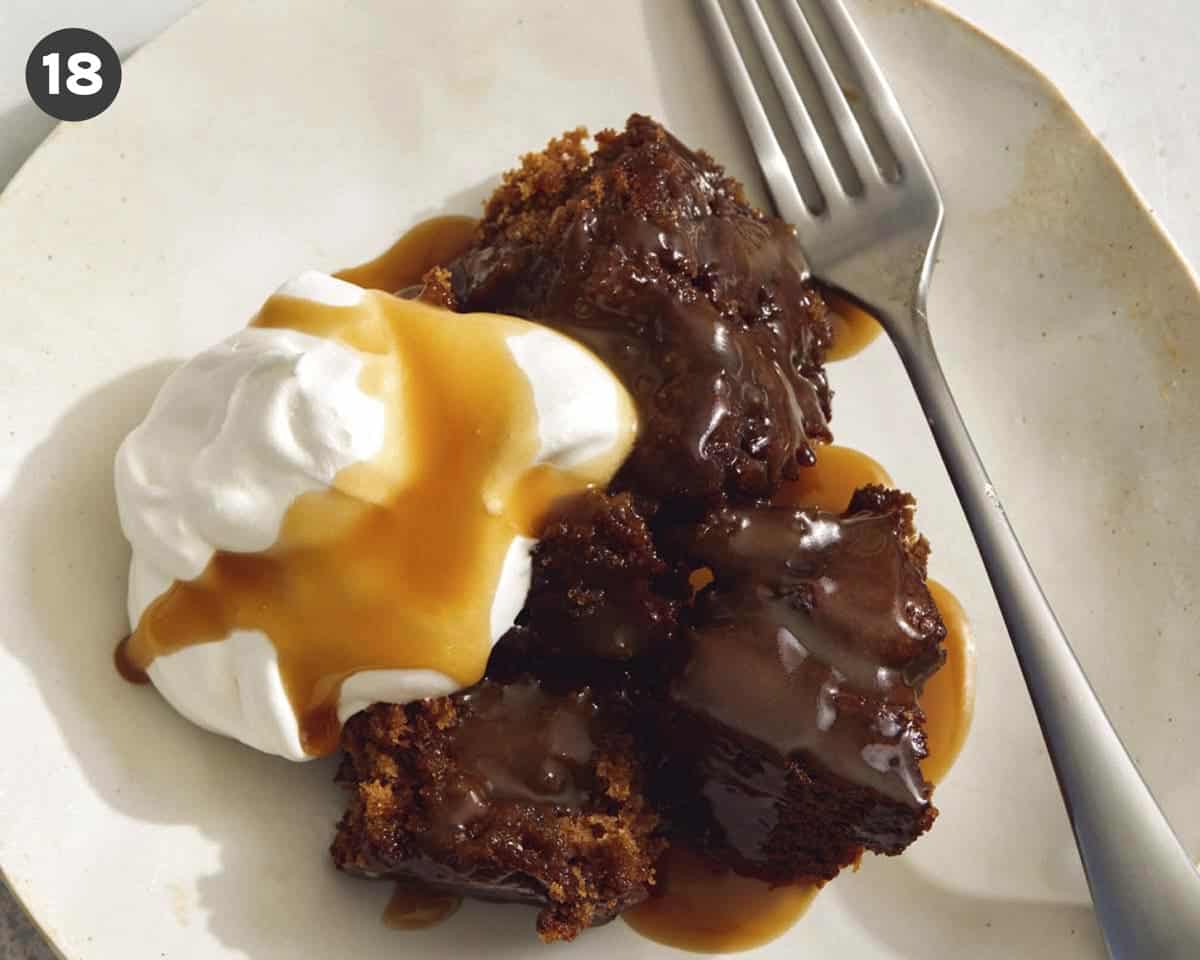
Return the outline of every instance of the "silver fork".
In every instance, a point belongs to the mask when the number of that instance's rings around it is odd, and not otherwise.
[[[1063,795],[1109,955],[1116,960],[1169,960],[1200,957],[1200,875],[1177,840],[1100,705],[1029,565],[964,424],[937,359],[926,316],[926,298],[943,219],[943,204],[934,178],[892,92],[840,0],[724,0],[699,0],[714,47],[741,113],[779,215],[794,224],[814,276],[848,294],[880,319],[906,367],[973,533],[1014,645]]]

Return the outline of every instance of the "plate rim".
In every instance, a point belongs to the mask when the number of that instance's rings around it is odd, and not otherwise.
[[[1089,150],[1115,173],[1121,186],[1133,201],[1140,216],[1151,225],[1190,285],[1190,295],[1200,303],[1200,266],[1189,261],[1139,189],[1097,134],[1075,109],[1058,85],[1041,69],[1026,57],[982,29],[938,0],[907,0],[908,8],[935,15],[954,29],[963,31],[986,43],[996,52],[1004,55],[1014,71],[1031,76],[1047,99],[1056,107],[1059,125],[1073,127],[1072,135],[1083,137]],[[0,862],[0,879],[27,920],[54,956],[69,960],[68,955],[38,916],[30,902],[35,896],[34,891],[14,882],[4,864]],[[7,215],[6,201],[11,193],[23,187],[25,178],[32,177],[45,151],[55,147],[65,128],[74,125],[60,120],[21,163],[0,192],[0,218]],[[210,8],[223,4],[233,5],[233,0],[202,0],[159,33],[140,46],[122,62],[125,69],[139,61],[143,54],[188,28],[192,19]],[[855,0],[868,8],[881,0]],[[895,14],[881,11],[877,16],[885,18]]]

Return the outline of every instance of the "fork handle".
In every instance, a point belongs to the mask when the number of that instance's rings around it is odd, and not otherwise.
[[[1200,875],[1177,839],[1112,726],[1085,675],[1026,558],[966,428],[937,358],[923,311],[919,306],[897,323],[885,321],[885,329],[907,331],[896,342],[978,546],[1019,661],[1066,805],[1108,952],[1114,960],[1169,960],[1200,957]]]

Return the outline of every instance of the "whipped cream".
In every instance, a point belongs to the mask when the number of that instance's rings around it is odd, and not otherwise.
[[[115,478],[120,523],[133,548],[127,606],[132,627],[173,582],[198,578],[216,552],[257,553],[274,545],[289,507],[303,493],[331,489],[339,472],[380,455],[387,429],[385,406],[359,386],[366,356],[341,342],[288,329],[252,327],[241,331],[185,363],[165,383],[144,422],[126,438],[116,457]],[[308,759],[271,639],[258,630],[235,630],[219,642],[199,643],[153,659],[148,677],[172,705],[194,723],[262,750],[295,760]],[[551,330],[532,327],[504,341],[531,385],[537,415],[539,447],[535,462],[569,469],[617,446],[628,427],[628,397],[610,372],[585,349]],[[461,685],[434,669],[360,670],[342,683],[337,713],[340,721],[376,702],[402,703],[452,692]],[[489,616],[492,644],[511,626],[529,589],[532,539],[515,535],[505,555]],[[321,273],[307,272],[282,287],[276,294],[334,307],[354,307],[365,297],[363,289]]]

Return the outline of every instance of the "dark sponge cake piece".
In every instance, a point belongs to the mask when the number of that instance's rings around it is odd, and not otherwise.
[[[534,550],[531,587],[520,621],[538,639],[533,648],[540,655],[554,654],[624,661],[661,651],[677,628],[680,609],[689,596],[685,572],[660,556],[647,523],[629,494],[608,495],[593,491],[563,503],[549,519]]]
[[[416,881],[426,888],[493,900],[540,905],[537,927],[542,940],[568,940],[645,898],[654,876],[653,865],[664,844],[654,835],[659,819],[644,803],[640,770],[621,705],[602,702],[588,690],[552,691],[525,677],[502,685],[489,681],[454,696],[400,706],[379,704],[351,718],[342,734],[346,756],[338,777],[352,793],[349,808],[339,825],[332,852],[338,868],[370,877],[393,877]]]
[[[691,598],[685,565],[666,562],[656,546],[649,525],[628,493],[612,495],[593,490],[560,503],[548,518],[533,552],[531,586],[517,624],[502,637],[491,654],[486,675],[499,683],[530,674],[559,687],[588,685],[626,697],[644,698],[647,686],[662,673],[678,631],[680,613]]]
[[[510,173],[488,203],[476,243],[440,275],[427,277],[427,298],[462,309],[516,314],[556,328],[587,345],[620,377],[638,405],[641,422],[638,443],[614,485],[642,496],[715,502],[727,493],[737,498],[768,497],[780,482],[814,460],[810,442],[829,440],[830,393],[821,364],[832,335],[823,300],[806,277],[806,265],[790,226],[749,206],[740,185],[706,154],[688,149],[653,120],[633,114],[623,132],[601,131],[592,154],[583,146],[583,129],[565,134]]]
[[[916,697],[922,684],[943,662],[945,627],[925,585],[926,542],[913,530],[911,496],[870,486],[857,492],[844,515],[779,507],[724,508],[681,535],[692,558],[710,569],[715,579],[698,597],[687,635],[687,663],[669,685],[654,792],[669,814],[675,833],[740,872],[777,883],[830,879],[866,851],[895,855],[930,827],[937,813],[918,763],[925,756],[924,717]]]

